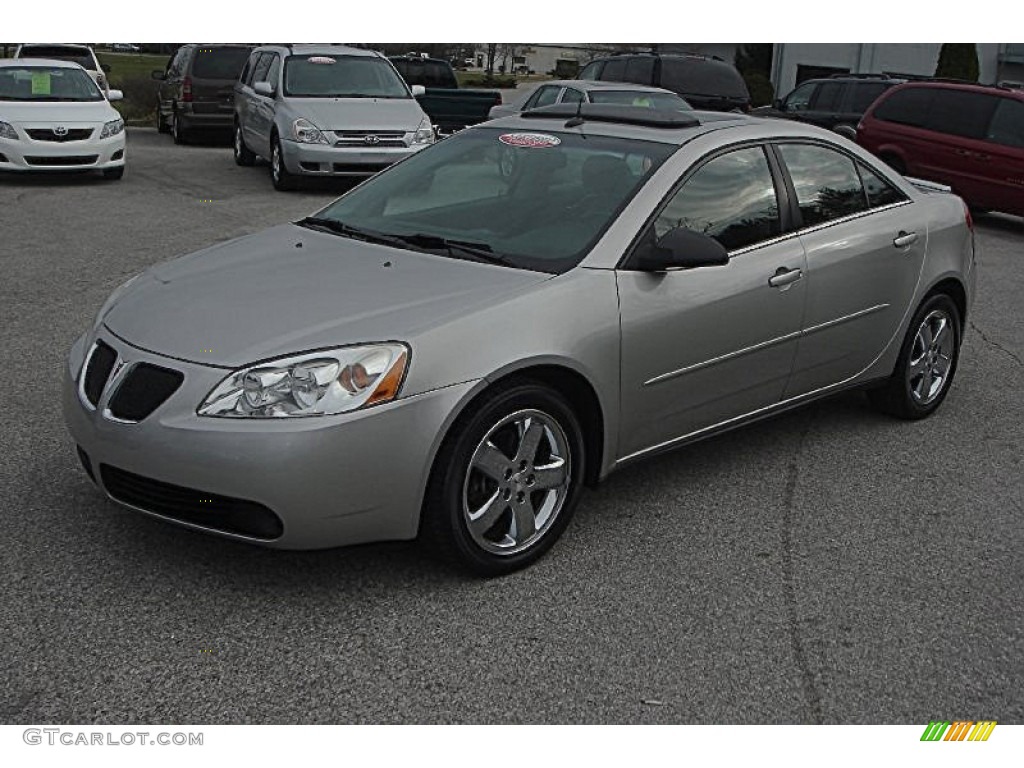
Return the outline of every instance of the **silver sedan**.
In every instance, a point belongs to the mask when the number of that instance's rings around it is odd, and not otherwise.
[[[87,472],[108,497],[143,513],[207,532],[279,548],[313,548],[417,537],[442,556],[480,574],[502,574],[537,560],[565,530],[582,489],[628,463],[852,387],[862,387],[878,408],[907,420],[932,414],[950,391],[975,286],[973,227],[963,202],[945,189],[903,178],[869,154],[833,133],[799,124],[736,115],[567,104],[485,124],[431,147],[361,185],[313,216],[155,266],[116,290],[69,354],[64,395],[65,418]]]

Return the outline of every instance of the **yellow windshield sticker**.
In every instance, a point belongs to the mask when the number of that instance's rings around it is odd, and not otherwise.
[[[44,96],[51,95],[51,77],[49,72],[33,72],[31,79],[31,94],[35,96]]]
[[[632,106],[649,108],[652,106],[651,101],[649,97],[635,97]]]

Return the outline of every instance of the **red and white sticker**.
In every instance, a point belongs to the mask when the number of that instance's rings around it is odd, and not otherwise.
[[[506,145],[525,148],[546,148],[558,146],[561,142],[558,137],[546,134],[536,133],[527,133],[513,133],[503,134],[499,136],[499,140]]]
[[[336,63],[336,59],[326,56],[312,56],[307,59],[307,61],[312,64],[328,64],[328,65]]]

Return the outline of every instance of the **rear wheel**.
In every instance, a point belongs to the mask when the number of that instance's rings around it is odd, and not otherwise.
[[[245,144],[240,125],[236,122],[234,129],[234,158],[237,165],[242,166],[252,166],[255,162],[256,156]]]
[[[178,113],[176,109],[172,113],[171,120],[170,131],[175,144],[182,145],[187,144],[191,137],[190,133]]]
[[[284,163],[281,147],[280,139],[276,135],[272,137],[271,146],[270,171],[272,182],[275,189],[279,191],[290,191],[296,189],[298,180],[296,176],[290,173]]]
[[[834,126],[833,131],[839,135],[851,141],[856,141],[856,129],[854,126],[847,124],[842,124]]]
[[[168,133],[170,130],[169,126],[162,112],[160,105],[158,104],[156,112],[156,127],[159,133],[164,134]]]
[[[492,576],[511,572],[538,560],[563,533],[578,502],[584,475],[584,452],[582,430],[570,405],[557,392],[530,382],[518,382],[496,390],[456,424],[435,461],[423,512],[421,540],[443,559],[479,575]]]
[[[937,294],[925,301],[915,314],[910,324],[893,374],[882,386],[867,392],[871,403],[880,410],[896,417],[911,420],[925,418],[936,411],[948,393],[956,370],[962,336],[960,315],[955,303],[946,294]]]

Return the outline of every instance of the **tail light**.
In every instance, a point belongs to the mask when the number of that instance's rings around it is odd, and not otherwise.
[[[495,104],[495,106],[503,104],[503,100],[502,96],[499,92],[497,95],[497,100]]]
[[[190,102],[193,100],[192,87],[192,82],[190,77],[185,77],[182,84],[182,100],[186,102]]]
[[[964,204],[965,222],[970,232],[974,235],[974,225],[973,218],[970,211],[969,207],[965,201]]]

